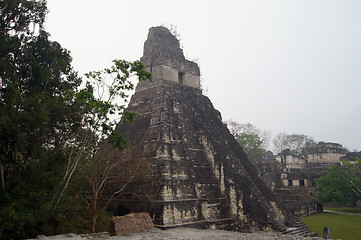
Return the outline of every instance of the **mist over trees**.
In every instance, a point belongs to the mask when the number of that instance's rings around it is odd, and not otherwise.
[[[299,156],[307,157],[308,152],[308,148],[315,147],[317,144],[314,139],[305,135],[301,134],[291,134],[289,135],[285,133],[280,133],[273,139],[273,143],[274,147],[276,153],[280,153],[284,150],[289,149],[291,153],[291,154]]]
[[[308,151],[312,148],[316,147],[317,143],[314,138],[303,134],[289,134],[282,132],[275,135],[271,141],[272,132],[259,129],[250,123],[239,123],[231,119],[224,121],[228,128],[230,132],[235,138],[242,147],[248,156],[251,161],[258,159],[263,159],[273,154],[278,154],[285,150],[289,150],[292,155],[305,157],[306,159],[308,156]],[[354,152],[358,152],[355,149]]]
[[[239,144],[240,144],[247,155],[249,160],[254,163],[264,160],[268,156],[273,154],[267,149],[269,145],[270,137],[271,133],[267,131],[263,131],[257,128],[253,125],[249,123],[242,124],[238,123],[233,120],[229,120],[224,123],[226,123],[231,133],[235,138]]]
[[[121,150],[126,147],[127,141],[114,130],[118,121],[132,121],[136,115],[124,111],[124,105],[117,105],[115,100],[127,98],[126,91],[135,87],[128,77],[135,75],[140,80],[151,77],[140,61],[130,62],[122,60],[114,60],[112,67],[99,71],[90,72],[86,76],[87,82],[72,69],[70,53],[57,42],[51,41],[43,26],[47,12],[46,1],[6,0],[0,2],[1,21],[0,26],[0,170],[0,238],[6,239],[35,237],[39,234],[53,234],[64,230],[66,216],[71,215],[78,203],[85,200],[81,192],[90,190],[90,184],[80,177],[91,167],[101,140],[107,138],[111,145]],[[111,115],[117,116],[113,122]],[[78,184],[72,184],[75,178]]]
[[[299,156],[307,157],[308,149],[317,145],[313,138],[302,134],[292,134],[280,133],[276,135],[272,141],[273,145],[274,152],[272,152],[268,149],[270,148],[271,132],[262,130],[257,128],[253,125],[249,123],[238,123],[233,120],[229,120],[225,122],[229,129],[231,133],[242,147],[248,157],[252,162],[256,162],[265,159],[269,156],[274,154],[278,154],[286,149],[290,150],[291,154]]]

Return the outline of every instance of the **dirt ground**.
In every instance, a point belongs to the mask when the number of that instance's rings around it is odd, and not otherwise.
[[[188,228],[177,228],[166,230],[162,230],[155,228],[126,236],[96,237],[91,239],[97,240],[102,240],[100,239],[109,240],[244,240],[248,239],[255,240],[267,240],[271,239],[278,240],[304,240],[319,239],[321,238],[301,237],[293,236],[289,235],[285,235],[281,233],[262,232],[250,233],[244,233],[227,231],[219,230],[207,230]],[[72,234],[62,235],[54,236],[50,237],[40,236],[36,239],[49,240],[77,240],[90,239],[89,236],[87,238],[83,236]]]

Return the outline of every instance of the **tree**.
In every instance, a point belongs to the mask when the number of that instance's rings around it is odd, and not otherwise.
[[[71,59],[68,51],[64,49],[56,42],[48,41],[48,34],[42,29],[47,10],[45,1],[7,0],[0,2],[0,77],[1,81],[0,106],[0,164],[3,171],[3,176],[0,198],[0,238],[24,238],[36,235],[54,214],[48,210],[53,191],[56,187],[65,158],[65,154],[62,150],[63,136],[74,111],[73,104],[69,102],[65,93],[74,90],[79,86],[80,82],[70,65]]]
[[[269,142],[270,132],[264,131],[258,129],[250,123],[242,124],[237,123],[233,119],[225,122],[226,123],[231,133],[242,147],[251,162],[255,162],[260,161],[266,157],[269,154],[267,150],[268,144]]]
[[[355,158],[356,162],[355,164],[345,161],[344,160],[342,166],[335,166],[329,169],[327,174],[323,176],[316,180],[317,186],[315,193],[321,203],[324,203],[334,201],[343,204],[351,203],[353,206],[357,206],[357,201],[361,201],[361,162],[360,158]]]
[[[85,164],[91,162],[101,140],[107,137],[117,149],[123,149],[127,141],[115,131],[116,124],[109,117],[115,114],[124,121],[131,121],[135,115],[124,111],[124,105],[115,104],[116,98],[125,98],[127,89],[133,89],[133,85],[129,78],[134,74],[141,80],[150,77],[150,73],[146,72],[143,64],[138,61],[132,62],[116,60],[111,68],[87,74],[88,81],[82,89],[82,79],[72,70],[70,53],[58,43],[48,40],[49,34],[42,28],[47,11],[45,0],[5,0],[0,2],[0,79],[1,83],[0,96],[0,164],[1,176],[0,213],[0,238],[28,238],[44,232],[45,227],[54,222],[59,212],[62,201],[66,196],[69,185],[81,162]],[[102,88],[110,91],[99,96]],[[108,82],[102,75],[111,77]]]
[[[132,74],[136,75],[140,81],[151,78],[151,74],[145,70],[144,66],[140,61],[130,62],[123,60],[113,60],[114,65],[101,71],[95,71],[85,74],[88,80],[86,89],[82,90],[77,94],[77,98],[82,102],[81,107],[83,111],[84,121],[82,130],[86,132],[88,141],[83,140],[79,142],[81,149],[85,149],[90,153],[87,157],[91,168],[93,168],[93,175],[91,178],[93,196],[92,203],[93,216],[92,225],[92,229],[94,232],[96,223],[98,210],[101,206],[104,191],[109,190],[109,187],[118,184],[123,184],[113,192],[103,207],[104,210],[114,198],[120,195],[125,188],[140,174],[145,175],[144,166],[138,161],[127,161],[119,158],[119,152],[127,148],[128,141],[120,134],[116,130],[117,124],[121,121],[124,123],[133,122],[136,115],[135,113],[125,111],[125,105],[116,103],[121,99],[126,100],[127,96],[126,91],[135,88],[130,78]],[[75,169],[85,151],[79,153],[79,146],[73,151],[78,151],[77,157],[70,160]],[[106,140],[107,144],[99,145]],[[62,192],[66,189],[66,185],[64,185]]]
[[[126,146],[128,142],[123,136],[115,131],[116,127],[120,120],[124,122],[133,122],[136,114],[125,111],[125,103],[128,96],[126,91],[134,89],[134,85],[130,79],[135,74],[140,81],[151,78],[151,73],[147,72],[143,64],[139,61],[130,62],[123,60],[114,60],[112,66],[103,70],[90,72],[86,74],[88,80],[84,89],[77,92],[68,93],[71,97],[77,107],[77,113],[80,121],[75,123],[79,126],[70,132],[67,143],[67,149],[70,153],[68,156],[67,166],[63,178],[60,185],[61,189],[54,199],[52,207],[56,208],[65,192],[79,163],[82,158],[93,159],[94,155],[98,149],[99,143],[106,138],[116,148],[123,150]],[[118,103],[120,99],[126,100],[122,105]]]
[[[277,153],[279,153],[284,150],[288,149],[290,150],[292,154],[301,156],[306,157],[307,157],[309,147],[310,148],[316,146],[316,142],[312,138],[305,135],[297,134],[292,134],[288,135],[285,133],[280,133],[274,138],[273,142],[276,154]]]
[[[91,201],[93,215],[92,220],[92,231],[95,232],[99,209],[100,210],[105,211],[111,202],[121,196],[125,193],[129,194],[128,190],[130,184],[139,181],[146,181],[148,176],[148,170],[149,164],[144,159],[141,152],[137,152],[135,147],[121,151],[104,141],[100,144],[99,149],[94,157],[91,165],[90,165],[88,178],[92,186],[92,196]]]

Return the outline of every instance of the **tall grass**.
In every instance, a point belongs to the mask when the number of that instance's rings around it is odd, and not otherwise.
[[[361,239],[361,216],[352,216],[344,215],[329,213],[321,213],[302,218],[304,222],[312,232],[318,232],[319,237],[323,237],[323,228],[328,225],[331,229],[331,233],[332,239],[336,239],[351,240]]]

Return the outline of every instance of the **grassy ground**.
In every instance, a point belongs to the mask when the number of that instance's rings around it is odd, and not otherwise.
[[[340,212],[356,213],[361,214],[361,207],[357,208],[336,208],[324,207],[325,210],[342,211]]]
[[[331,233],[332,239],[337,239],[350,240],[361,239],[361,216],[351,216],[329,213],[321,213],[302,218],[302,219],[308,227],[312,232],[318,232],[319,237],[323,237],[323,228],[328,225],[331,229]]]

